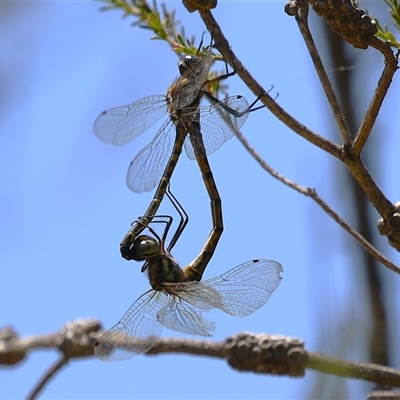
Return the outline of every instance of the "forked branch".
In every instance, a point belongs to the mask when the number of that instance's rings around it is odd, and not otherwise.
[[[337,158],[345,164],[382,218],[379,222],[379,232],[387,236],[390,244],[400,251],[400,215],[394,205],[387,199],[374,180],[361,160],[361,152],[367,140],[397,67],[397,59],[393,54],[389,46],[373,36],[373,27],[361,11],[350,7],[350,1],[344,1],[349,8],[349,19],[348,30],[342,30],[343,35],[357,47],[365,48],[369,45],[381,51],[385,58],[386,67],[385,68],[365,117],[354,140],[352,140],[330,85],[324,86],[342,137],[343,145],[339,146],[314,132],[297,121],[276,103],[246,69],[232,50],[220,27],[209,10],[199,9],[199,13],[208,30],[215,40],[215,45],[229,64],[234,68],[239,76],[254,94],[258,97],[262,96],[260,100],[273,114],[295,132],[316,146]],[[308,6],[304,0],[292,1],[291,15],[296,15],[303,35],[307,44],[312,50],[313,58],[316,62],[317,70],[322,82],[326,83],[327,78],[307,25]],[[365,25],[365,32],[361,33],[353,28],[360,22]],[[340,25],[335,24],[334,29],[340,33]],[[327,0],[328,5],[341,3]],[[324,2],[318,2],[319,7]],[[338,10],[333,11],[340,12],[340,6]]]
[[[341,157],[341,150],[339,146],[312,131],[294,118],[282,108],[279,105],[274,99],[267,94],[269,90],[266,90],[258,83],[232,51],[229,44],[217,22],[209,11],[205,10],[198,10],[208,30],[213,37],[215,42],[215,46],[220,52],[226,62],[228,62],[238,75],[249,88],[272,113],[287,126],[292,130],[313,144],[337,158]]]

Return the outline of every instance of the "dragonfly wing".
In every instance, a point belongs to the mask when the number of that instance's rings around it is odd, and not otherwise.
[[[235,95],[227,98],[209,106],[204,106],[200,107],[200,120],[202,139],[204,146],[207,155],[212,153],[221,147],[223,143],[230,139],[234,134],[235,129],[239,130],[243,125],[247,119],[249,112],[249,105],[247,99],[240,95]],[[185,140],[185,149],[189,158],[193,160],[195,157],[192,144]],[[192,139],[196,142],[196,136]]]
[[[168,299],[166,295],[161,292],[150,290],[137,299],[118,323],[104,334],[95,345],[95,353],[97,357],[104,361],[117,361],[131,358],[136,355],[144,353],[153,347],[157,342],[161,333],[162,327],[157,318],[158,313],[166,306]]]
[[[174,143],[175,134],[170,131],[174,128],[174,124],[168,119],[161,127],[151,142],[140,151],[131,163],[128,170],[126,179],[128,188],[137,193],[147,192],[153,189],[159,182],[162,176],[169,157],[171,156]]]
[[[195,307],[201,310],[206,311],[217,308],[221,307],[223,303],[223,299],[219,292],[215,289],[209,285],[200,282],[194,281],[186,282],[177,285],[183,285],[177,290],[175,292],[180,299],[185,301]]]
[[[274,291],[279,285],[282,278],[281,275],[283,268],[278,262],[269,260],[253,260],[240,265],[217,277],[204,281],[203,284],[211,287],[219,293],[222,299],[221,306],[218,308],[225,312],[234,316],[241,317],[251,314],[266,303]]]
[[[170,300],[168,305],[165,308],[161,309],[157,315],[158,321],[164,326],[170,329],[184,333],[205,336],[210,337],[215,329],[215,324],[207,320],[196,310],[187,303],[175,296],[170,296]]]
[[[99,139],[107,143],[117,145],[123,145],[129,142],[140,134],[146,130],[167,113],[167,104],[166,97],[162,95],[152,95],[125,106],[112,108],[101,113],[96,120],[93,128],[94,132]]]
[[[190,135],[189,135],[185,137],[184,145],[185,151],[187,155],[190,160],[194,160],[196,159],[193,146],[190,139]]]

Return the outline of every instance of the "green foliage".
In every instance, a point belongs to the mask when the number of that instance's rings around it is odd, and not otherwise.
[[[154,35],[150,39],[157,40],[165,40],[177,54],[198,54],[198,48],[195,44],[195,35],[187,39],[184,27],[180,26],[180,22],[175,17],[175,10],[169,11],[164,3],[161,4],[161,12],[159,9],[156,1],[153,1],[151,6],[146,0],[106,0],[110,4],[101,8],[102,10],[119,9],[124,12],[124,17],[135,17],[135,22],[131,25],[153,31]]]
[[[375,20],[378,31],[376,35],[383,40],[388,41],[392,47],[400,48],[400,42],[396,40],[395,36],[392,31],[390,31],[386,24],[381,24],[377,18],[370,17]],[[389,12],[391,16],[392,22],[396,29],[400,32],[400,0],[383,0],[389,7]]]
[[[131,25],[144,29],[151,30],[154,34],[150,39],[167,41],[173,51],[180,55],[184,54],[201,55],[205,52],[207,46],[203,46],[203,37],[197,46],[194,34],[189,39],[186,35],[184,27],[180,25],[180,21],[175,18],[175,10],[169,11],[164,3],[161,4],[161,12],[159,9],[155,0],[150,5],[148,1],[144,0],[106,0],[107,5],[100,8],[103,11],[116,9],[124,11],[124,17],[132,17],[136,20]],[[206,88],[213,96],[218,97],[219,94],[227,95],[227,86],[217,80],[208,84]],[[210,80],[217,76],[221,75],[211,71],[209,78]],[[220,55],[213,55],[214,60],[223,60]]]

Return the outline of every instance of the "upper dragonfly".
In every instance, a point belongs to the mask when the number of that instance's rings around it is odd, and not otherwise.
[[[254,110],[243,96],[232,96],[208,106],[198,106],[203,95],[209,95],[201,89],[207,82],[207,78],[213,59],[212,49],[210,45],[201,55],[196,56],[192,55],[183,57],[179,63],[180,76],[175,84],[170,87],[165,95],[153,95],[137,101],[127,106],[113,108],[105,111],[95,120],[94,132],[103,141],[117,145],[124,145],[145,131],[167,113],[168,117],[162,125],[151,142],[140,151],[130,164],[127,175],[127,184],[130,189],[138,193],[151,190],[158,184],[153,200],[139,223],[135,223],[121,242],[121,251],[123,258],[132,259],[130,254],[133,242],[138,234],[143,231],[157,211],[165,193],[166,188],[184,146],[189,159],[197,159],[212,204],[213,216],[213,231],[210,236],[210,240],[213,244],[208,247],[207,254],[212,253],[223,229],[219,195],[206,156],[215,151],[234,134],[232,127],[240,129],[246,120],[249,112]],[[217,79],[222,79],[231,74],[227,74]]]
[[[117,107],[106,110],[99,115],[94,124],[94,131],[97,137],[104,142],[116,145],[125,145],[153,125],[167,113],[169,116],[159,129],[151,142],[139,152],[130,164],[127,174],[127,185],[133,192],[140,193],[152,190],[160,180],[169,157],[178,151],[172,148],[177,141],[176,135],[170,133],[181,122],[188,126],[199,111],[198,106],[192,106],[206,82],[213,58],[210,45],[203,57],[191,55],[183,56],[178,64],[181,75],[176,82],[170,87],[165,95],[154,95],[146,97],[127,106]],[[216,122],[217,126],[211,126],[216,132],[207,129],[203,131],[207,155],[216,150],[234,134]],[[240,96],[234,96],[223,101],[228,104],[232,103],[232,107],[248,108],[247,100]],[[213,107],[204,107],[200,114],[211,120],[211,124],[215,125],[212,120],[217,114]],[[184,139],[186,152],[189,158],[195,159],[193,147],[188,137]],[[221,130],[229,131],[229,138],[225,136]]]
[[[141,271],[147,270],[152,288],[137,299],[123,316],[120,321],[102,336],[95,345],[95,355],[104,361],[116,361],[130,358],[149,350],[158,342],[163,326],[180,332],[211,337],[216,325],[202,316],[202,312],[217,308],[233,316],[242,317],[250,314],[265,304],[281,281],[282,266],[278,262],[269,260],[253,260],[240,265],[217,277],[200,282],[191,280],[191,272],[186,267],[182,270],[170,252],[188,222],[187,215],[174,196],[167,189],[166,193],[181,217],[178,227],[167,249],[164,249],[164,243],[172,221],[172,216],[156,216],[151,223],[165,223],[166,227],[161,239],[149,224],[146,228],[152,233],[154,237],[142,234],[136,238],[133,249],[135,261],[146,261]]]

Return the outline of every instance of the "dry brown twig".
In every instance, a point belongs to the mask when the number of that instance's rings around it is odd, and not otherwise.
[[[278,180],[295,191],[313,199],[326,213],[344,229],[359,242],[359,243],[370,255],[397,274],[400,274],[400,268],[381,253],[363,236],[358,231],[353,228],[334,211],[317,193],[315,189],[302,186],[292,181],[276,171],[257,153],[240,131],[235,130],[235,135],[246,149],[265,171]]]
[[[339,145],[328,140],[307,128],[296,120],[276,103],[250,74],[233,52],[221,29],[209,10],[199,9],[199,13],[208,30],[215,40],[215,45],[229,64],[235,69],[238,75],[243,81],[274,115],[292,130],[319,148],[327,152],[345,164],[382,218],[378,223],[379,232],[387,236],[390,244],[400,251],[400,208],[398,204],[394,205],[388,200],[372,178],[361,159],[361,153],[370,133],[396,70],[398,61],[388,44],[383,42],[369,33],[352,39],[360,47],[369,45],[380,51],[385,59],[385,67],[363,121],[354,139],[350,135],[342,113],[332,89],[308,28],[308,3],[300,0],[291,2],[291,15],[295,15],[300,29],[310,53],[330,104],[342,138],[342,144]],[[364,22],[368,20],[362,17],[366,13],[360,13],[357,8],[355,16]],[[392,268],[395,264],[391,263],[391,269],[398,273],[398,267]]]
[[[27,400],[33,400],[37,397],[47,384],[56,374],[56,373],[60,372],[63,367],[66,366],[69,360],[70,359],[65,356],[61,356],[54,364],[49,367],[49,368],[35,386],[27,397]]]
[[[352,139],[332,88],[326,74],[309,30],[307,21],[308,11],[308,4],[301,1],[296,3],[296,10],[294,14],[311,55],[330,104],[342,138],[342,145],[338,145],[313,132],[301,124],[287,113],[270,97],[245,68],[233,52],[221,29],[209,10],[199,9],[199,13],[215,41],[215,45],[224,57],[236,71],[239,76],[254,93],[255,95],[260,96],[263,103],[274,115],[289,127],[308,141],[342,161],[356,179],[374,206],[383,217],[387,224],[380,222],[380,232],[387,235],[392,245],[396,243],[397,237],[396,225],[398,213],[397,207],[389,202],[374,181],[362,162],[360,155],[377,116],[378,112],[397,67],[397,60],[393,55],[391,49],[378,39],[368,37],[371,45],[378,49],[384,54],[386,62],[385,68],[363,122],[354,140]],[[400,268],[385,257],[361,235],[336,214],[317,194],[314,189],[302,187],[278,174],[262,160],[267,171],[286,184],[299,192],[312,198],[337,222],[347,231],[375,258],[396,273],[400,273]],[[251,155],[260,162],[260,158],[252,148]],[[389,222],[390,230],[384,230]],[[240,141],[246,146],[243,136]],[[302,7],[297,6],[300,2]]]

